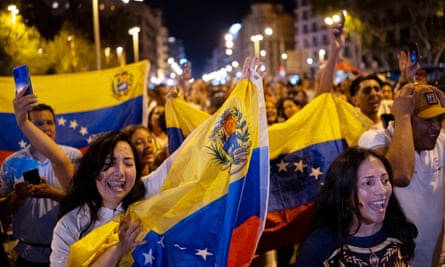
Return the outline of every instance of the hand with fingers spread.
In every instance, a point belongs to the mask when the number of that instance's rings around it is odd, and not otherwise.
[[[415,76],[417,72],[420,68],[420,65],[418,61],[416,62],[412,62],[411,63],[409,55],[410,56],[408,52],[404,50],[400,51],[397,57],[398,57],[398,63],[401,74],[400,75],[400,81],[398,81],[402,83],[409,82],[415,82]]]

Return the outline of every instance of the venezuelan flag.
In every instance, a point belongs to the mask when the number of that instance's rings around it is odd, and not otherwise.
[[[257,250],[258,254],[287,245],[299,243],[305,235],[309,227],[312,214],[312,207],[321,187],[324,182],[325,174],[332,162],[339,153],[349,146],[356,145],[361,134],[371,126],[372,122],[357,109],[343,100],[329,93],[320,95],[287,121],[273,125],[269,127],[270,148],[270,195],[266,225]]]
[[[167,176],[159,194],[130,206],[128,212],[132,217],[139,218],[144,226],[143,238],[148,242],[135,248],[133,252],[121,261],[121,266],[208,266],[248,266],[254,254],[264,226],[268,196],[269,166],[267,127],[264,101],[261,82],[254,83],[243,79],[237,86],[220,109],[191,133],[177,150],[152,174],[147,179],[160,175]],[[103,248],[117,242],[115,237],[118,223],[112,221],[71,245],[70,266],[87,266]]]
[[[300,242],[306,233],[311,221],[311,209],[315,199],[324,180],[324,174],[335,157],[348,146],[356,145],[359,137],[363,131],[369,128],[372,122],[354,107],[330,94],[323,94],[315,99],[302,110],[284,123],[280,123],[269,127],[270,162],[270,187],[268,212],[265,230],[258,246],[257,254],[262,254],[269,250]],[[187,115],[189,122],[177,124],[182,131],[176,129],[171,133],[179,135],[178,141],[182,139],[185,133],[190,132],[193,128],[186,128],[192,125],[199,125],[198,116],[194,116],[199,110],[187,108]],[[175,107],[175,112],[166,113],[167,117],[185,113],[182,106],[174,102],[170,104]],[[171,118],[171,121],[178,121],[182,118]]]
[[[190,105],[184,99],[180,97],[174,98],[169,98],[166,103],[166,124],[167,128],[168,140],[169,154],[172,154],[183,142],[186,137],[196,128],[210,116],[208,113],[202,111],[197,108]]]
[[[82,73],[58,75],[36,76],[31,75],[34,92],[39,97],[39,103],[44,103],[53,107],[56,113],[57,133],[57,142],[83,149],[87,147],[92,136],[105,131],[118,130],[127,125],[142,122],[145,107],[146,83],[149,65],[148,60],[137,63],[116,68]],[[0,77],[0,120],[2,124],[0,131],[0,162],[8,155],[26,146],[27,142],[16,123],[12,101],[15,96],[15,85],[12,77]]]

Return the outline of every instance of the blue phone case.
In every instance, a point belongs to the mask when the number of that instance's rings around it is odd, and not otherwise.
[[[33,94],[33,90],[30,78],[29,71],[27,65],[23,65],[13,68],[13,74],[17,92],[19,92],[27,85],[29,85],[27,90],[24,95]]]

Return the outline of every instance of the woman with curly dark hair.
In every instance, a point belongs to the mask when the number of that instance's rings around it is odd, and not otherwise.
[[[343,152],[334,160],[327,173],[324,186],[322,188],[316,203],[310,233],[301,245],[297,258],[296,266],[308,266],[312,267],[323,266],[411,266],[415,246],[414,239],[417,235],[417,230],[414,224],[408,221],[392,191],[393,178],[390,163],[386,158],[372,150],[360,148],[349,148]]]
[[[125,211],[130,204],[159,192],[162,182],[151,179],[141,180],[141,166],[137,162],[137,151],[126,134],[119,132],[110,132],[98,136],[91,144],[81,161],[72,181],[72,188],[60,205],[60,218],[54,230],[52,245],[52,252],[50,258],[51,266],[66,266],[70,250],[70,246],[93,230],[106,223]],[[134,239],[141,230],[140,222],[129,223],[128,218],[121,220],[119,231],[120,242],[107,250],[104,263],[100,258],[94,263],[104,266],[115,266],[120,258],[138,243]]]

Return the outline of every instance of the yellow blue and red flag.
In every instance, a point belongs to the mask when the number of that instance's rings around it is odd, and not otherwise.
[[[269,127],[270,148],[270,194],[266,227],[257,250],[258,254],[287,245],[299,243],[308,231],[312,214],[312,207],[324,182],[325,173],[336,156],[346,148],[357,144],[359,136],[372,125],[371,121],[357,109],[348,103],[330,93],[326,93],[317,97],[300,111],[285,122],[276,124]]]
[[[145,99],[149,64],[147,60],[141,62],[110,69],[73,74],[53,75],[30,75],[34,91],[38,98],[39,103],[44,103],[53,107],[56,113],[57,133],[57,143],[67,145],[83,149],[88,147],[90,138],[96,134],[107,131],[118,130],[127,125],[141,123],[145,112]],[[27,142],[16,123],[12,101],[15,96],[15,85],[12,77],[0,77],[0,120],[2,124],[0,131],[0,162],[8,155],[26,146]]]
[[[310,223],[314,201],[324,180],[324,175],[333,159],[348,146],[356,145],[359,137],[363,131],[369,128],[372,122],[357,109],[339,98],[335,98],[332,94],[324,94],[316,98],[303,109],[286,122],[273,125],[268,128],[270,152],[270,187],[268,212],[266,225],[256,253],[261,254],[269,250],[300,242],[306,233]],[[180,139],[193,129],[187,128],[191,125],[199,125],[199,116],[194,116],[193,110],[197,114],[197,110],[187,108],[188,118],[194,118],[193,122],[177,124],[171,123],[166,126],[174,128],[173,134],[181,134]],[[173,100],[171,104],[176,112],[170,112],[167,105],[166,117],[183,115],[182,106]],[[169,119],[173,122],[179,121],[181,119]]]
[[[153,173],[146,178],[153,179],[157,176],[166,177],[160,193],[145,200],[132,204],[127,211],[131,216],[142,221],[143,228],[143,238],[148,242],[135,248],[131,255],[127,255],[121,262],[121,266],[208,266],[248,266],[254,254],[265,223],[269,186],[269,153],[264,99],[261,83],[253,83],[246,79],[239,83],[221,108],[193,131],[176,151]],[[71,246],[71,266],[87,266],[103,248],[117,242],[117,223],[113,221],[94,231]]]

